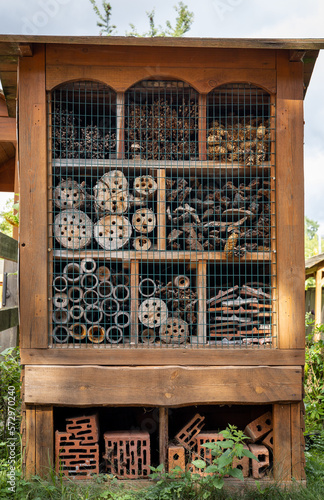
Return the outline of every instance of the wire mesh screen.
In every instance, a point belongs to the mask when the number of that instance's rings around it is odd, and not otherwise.
[[[275,190],[274,107],[269,94],[250,84],[232,84],[217,88],[205,97],[183,82],[144,80],[118,96],[105,85],[91,82],[76,82],[62,86],[49,95],[49,223],[49,320],[50,344],[54,347],[83,347],[208,348],[243,347],[265,348],[276,346]]]

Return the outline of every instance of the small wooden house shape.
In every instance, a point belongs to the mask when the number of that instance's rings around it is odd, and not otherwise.
[[[18,96],[19,167],[21,211],[20,236],[20,338],[23,375],[25,465],[27,474],[47,472],[49,461],[69,477],[87,477],[106,469],[121,478],[148,478],[150,465],[191,467],[191,458],[201,455],[205,441],[218,439],[217,432],[232,423],[249,434],[251,449],[260,456],[260,464],[237,464],[247,476],[288,481],[304,479],[302,382],[304,358],[303,149],[303,100],[322,40],[267,40],[94,37],[28,37],[0,36],[0,75],[13,117],[16,92]]]

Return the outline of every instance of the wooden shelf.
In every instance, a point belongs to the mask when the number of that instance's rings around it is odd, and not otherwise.
[[[142,173],[146,170],[154,170],[165,169],[167,174],[180,170],[185,175],[198,170],[200,174],[205,175],[211,172],[215,175],[222,177],[231,176],[236,177],[240,175],[244,175],[248,177],[253,177],[262,173],[269,173],[273,163],[269,161],[257,166],[248,166],[244,164],[236,162],[232,163],[221,163],[207,160],[203,161],[196,158],[187,161],[181,160],[175,160],[171,161],[163,160],[159,161],[136,159],[122,159],[111,158],[107,159],[52,159],[53,174],[58,173],[62,174],[64,171],[69,174],[76,171],[80,175],[89,174],[89,170],[94,171],[98,176],[101,175],[109,169],[118,168],[132,168],[136,172]]]
[[[226,264],[252,262],[255,263],[271,261],[271,252],[258,252],[248,253],[243,257],[236,257],[233,259],[226,259],[226,255],[221,252],[211,252],[171,251],[161,251],[157,250],[151,251],[142,251],[138,252],[134,250],[105,251],[103,250],[78,250],[72,251],[71,250],[53,250],[53,259],[69,260],[82,259],[89,257],[94,258],[100,261],[108,260],[120,262],[126,264],[134,260],[159,263],[162,262],[192,262],[193,266],[197,262],[203,260]]]

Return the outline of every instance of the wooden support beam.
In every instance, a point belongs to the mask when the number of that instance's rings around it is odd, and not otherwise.
[[[0,115],[0,142],[7,142],[16,143],[17,138],[16,133],[16,120],[15,118],[5,117],[1,117]]]
[[[291,423],[291,445],[292,467],[292,477],[296,480],[300,480],[304,478],[303,453],[303,444],[301,440],[302,434],[301,409],[301,403],[292,403],[290,406],[291,413],[290,417]]]
[[[18,242],[12,238],[0,232],[0,258],[16,262],[18,261]]]
[[[321,324],[322,320],[322,268],[321,268],[316,271],[315,282],[315,325],[317,325]],[[314,341],[317,341],[316,342],[320,340],[321,336],[320,332],[314,334]]]
[[[274,435],[273,452],[273,467],[274,479],[279,482],[284,481],[291,481],[292,460],[291,449],[291,423],[290,404],[273,404],[273,431]]]
[[[303,60],[306,54],[306,51],[304,50],[290,50],[290,54],[289,59],[290,62],[303,62]]]
[[[17,326],[19,323],[18,307],[5,307],[0,309],[0,332],[4,331],[10,328]]]
[[[54,434],[53,411],[53,407],[37,406],[36,409],[36,435],[35,437],[36,441],[35,445],[36,455],[36,460],[35,464],[36,474],[45,477],[50,476],[51,469],[53,469],[54,460]]]
[[[0,165],[0,191],[5,192],[14,192],[15,190],[15,158],[11,158],[6,161]]]
[[[27,478],[35,475],[36,471],[36,416],[36,411],[35,406],[27,406],[25,411],[26,419],[25,427],[26,427],[25,437],[26,441],[26,447],[24,451],[25,455],[25,474]]]
[[[168,432],[168,408],[162,406],[159,410],[159,463],[162,464],[166,467],[167,453],[167,447],[169,439]]]
[[[75,406],[104,405],[157,406],[176,407],[199,404],[265,404],[289,401],[300,401],[302,397],[302,367],[181,367],[177,366],[155,367],[114,367],[92,366],[25,366],[25,402],[31,404],[62,405]]]
[[[20,56],[25,57],[31,57],[33,54],[32,45],[28,43],[19,43],[19,44],[18,48]]]

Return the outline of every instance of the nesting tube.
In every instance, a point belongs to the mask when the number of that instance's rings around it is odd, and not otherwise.
[[[86,306],[90,305],[94,305],[98,304],[99,300],[99,297],[98,292],[92,289],[85,291],[83,297],[83,301]]]
[[[80,266],[82,273],[94,273],[97,268],[97,265],[95,260],[90,257],[88,257],[86,258],[81,260],[80,265]]]
[[[152,296],[155,294],[156,290],[156,286],[155,282],[151,279],[150,278],[146,278],[142,280],[141,281],[139,285],[139,291],[142,296],[147,298]]]
[[[87,334],[90,341],[90,342],[98,344],[99,343],[103,342],[103,341],[105,338],[105,329],[102,327],[98,325],[91,325],[93,326],[89,327]]]
[[[62,325],[58,326],[56,326],[53,330],[52,336],[55,343],[61,343],[59,344],[66,343],[68,340],[69,336],[69,332],[67,327]]]
[[[109,280],[110,276],[110,269],[106,266],[99,266],[96,273],[97,274],[99,282],[105,281]]]
[[[67,281],[66,277],[62,276],[56,276],[53,281],[53,287],[56,292],[65,292],[67,289]]]
[[[128,300],[130,294],[129,289],[127,286],[123,285],[117,285],[113,290],[113,295],[116,300],[120,302],[124,302]]]
[[[102,320],[103,314],[102,312],[97,305],[90,305],[85,308],[84,315],[84,317],[86,322],[92,324],[98,323]]]
[[[108,297],[101,302],[100,308],[102,312],[105,316],[111,317],[115,315],[119,310],[119,305],[118,301],[111,297]]]
[[[69,311],[66,309],[61,308],[53,311],[53,315],[52,315],[54,324],[55,323],[64,324],[68,322],[69,316]]]
[[[121,285],[128,286],[129,284],[129,275],[124,273],[116,273],[111,276],[111,280],[114,286]]]
[[[64,309],[65,308],[68,306],[68,298],[67,294],[63,293],[56,293],[53,298],[53,303],[56,308]]]
[[[84,313],[84,309],[81,305],[77,304],[73,306],[72,306],[70,310],[70,314],[71,318],[75,320],[79,320],[83,317]]]
[[[120,311],[115,315],[114,320],[117,326],[123,329],[128,327],[130,323],[130,315],[128,312],[122,311]]]
[[[93,289],[97,287],[98,283],[98,278],[95,274],[91,273],[87,273],[89,274],[84,274],[81,279],[81,286],[86,289]]]
[[[175,277],[173,282],[176,287],[183,290],[186,289],[188,289],[190,286],[190,280],[187,276],[183,275],[180,275]]]
[[[106,336],[107,341],[113,344],[115,344],[120,343],[123,339],[123,332],[121,328],[117,326],[111,326],[111,327],[107,329]]]
[[[75,287],[71,287],[68,292],[68,297],[71,302],[76,303],[80,303],[83,297],[83,290],[79,287],[73,286]]]
[[[63,272],[64,276],[65,275],[68,282],[68,283],[73,284],[78,283],[80,279],[80,268],[79,264],[75,263],[69,263],[64,267]]]
[[[86,325],[80,323],[76,323],[72,325],[70,329],[70,335],[76,340],[82,340],[86,337],[87,331]]]
[[[99,284],[98,289],[98,293],[101,298],[106,298],[111,296],[113,291],[113,286],[111,282],[109,281],[101,281]]]
[[[143,330],[141,334],[142,343],[147,344],[151,344],[155,342],[156,340],[156,334],[154,329],[147,328]]]

